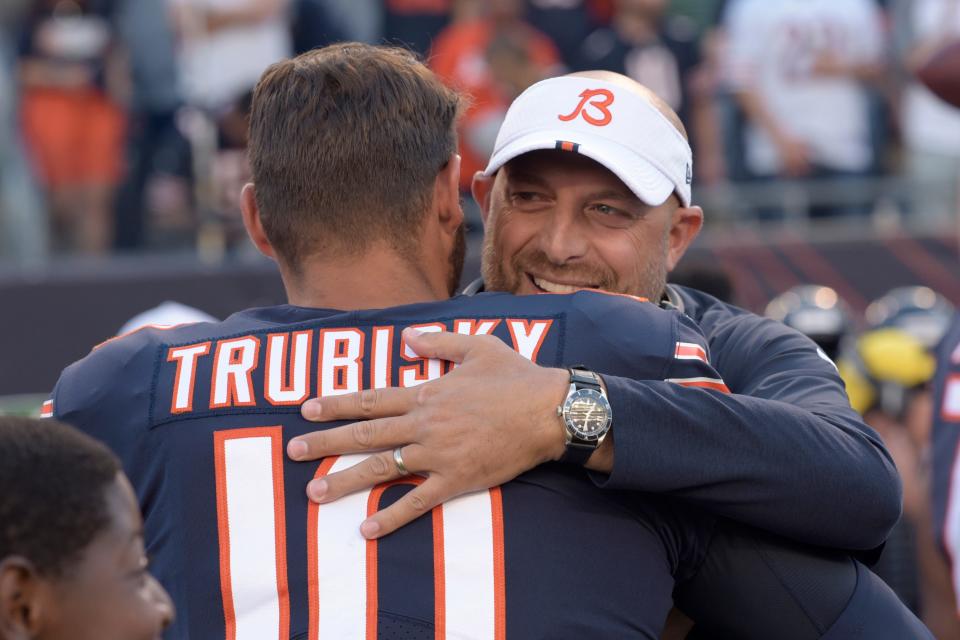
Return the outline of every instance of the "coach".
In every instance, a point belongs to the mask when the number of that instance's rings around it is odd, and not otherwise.
[[[586,463],[599,487],[661,493],[692,500],[718,514],[807,543],[850,549],[871,549],[882,542],[900,514],[900,484],[895,468],[880,439],[850,407],[834,365],[812,342],[791,329],[724,303],[696,290],[666,285],[667,277],[702,227],[703,211],[691,203],[692,154],[679,118],[651,91],[616,73],[588,72],[539,82],[516,99],[503,122],[489,166],[474,179],[474,194],[482,209],[485,225],[483,274],[489,289],[519,293],[564,292],[587,287],[656,299],[681,309],[699,323],[709,340],[711,359],[734,394],[604,376],[614,416],[611,431]],[[489,487],[563,454],[567,437],[556,410],[570,382],[557,370],[532,368],[519,356],[489,349],[481,339],[451,334],[424,334],[409,344],[422,355],[461,362],[452,373],[422,388],[381,390],[307,401],[301,412],[310,420],[373,419],[362,428],[350,425],[294,439],[289,451],[296,459],[307,460],[350,451],[398,448],[407,470],[429,476],[417,491],[367,519],[360,530],[370,539],[385,535],[453,496]],[[373,465],[360,465],[309,485],[310,498],[324,503],[390,478],[372,472]]]

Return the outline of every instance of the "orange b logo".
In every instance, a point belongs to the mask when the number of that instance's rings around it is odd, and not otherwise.
[[[587,89],[580,94],[581,99],[574,111],[566,115],[559,115],[558,118],[562,121],[570,121],[580,116],[588,123],[595,126],[605,126],[612,121],[612,115],[608,107],[612,105],[614,101],[614,96],[611,91],[604,89]],[[600,112],[603,117],[597,117],[591,114],[587,109],[588,107]],[[591,98],[601,97],[592,101]]]

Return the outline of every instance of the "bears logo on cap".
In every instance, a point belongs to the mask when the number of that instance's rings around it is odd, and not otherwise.
[[[614,103],[614,95],[609,89],[587,89],[578,95],[581,99],[574,111],[566,115],[558,115],[559,120],[567,122],[573,120],[579,116],[583,118],[589,124],[600,127],[608,125],[612,120],[612,114],[608,108]],[[600,117],[596,117],[586,110],[588,106],[598,111],[603,115]],[[599,100],[590,100],[598,96],[603,97]]]

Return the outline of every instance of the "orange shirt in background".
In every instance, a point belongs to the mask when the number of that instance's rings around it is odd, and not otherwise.
[[[460,150],[462,158],[461,173],[461,189],[469,190],[474,173],[485,168],[488,159],[486,151],[479,152],[471,148],[463,133],[476,120],[487,116],[493,110],[506,110],[515,95],[506,95],[493,76],[486,58],[487,48],[496,34],[494,22],[481,19],[450,25],[439,34],[435,40],[429,61],[431,67],[448,85],[468,95],[472,101],[462,120]],[[519,23],[514,28],[524,31],[523,40],[527,48],[527,55],[532,63],[543,70],[543,78],[561,69],[561,58],[554,44],[547,36],[525,23]]]

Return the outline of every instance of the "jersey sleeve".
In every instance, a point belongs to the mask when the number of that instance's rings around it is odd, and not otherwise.
[[[663,493],[690,500],[714,513],[806,543],[860,550],[872,549],[881,543],[900,515],[900,487],[897,472],[880,439],[850,407],[834,365],[807,338],[772,321],[744,315],[734,321],[750,324],[711,341],[710,361],[723,376],[723,385],[734,393],[708,384],[688,384],[695,375],[684,369],[687,385],[669,381],[640,381],[621,376],[605,376],[613,414],[614,467],[610,476],[593,474],[600,487]],[[695,325],[688,319],[682,323],[687,336],[695,335]]]
[[[852,560],[846,552],[803,545],[727,521],[721,521],[715,528],[706,557],[692,577],[681,577],[674,592],[674,604],[697,622],[695,636],[750,639],[876,638],[933,639],[932,634],[881,579],[859,562]]]
[[[128,474],[139,443],[148,430],[150,398],[153,383],[156,350],[152,349],[145,331],[127,337],[111,340],[96,348],[85,358],[67,367],[60,376],[48,405],[51,416],[74,426],[107,444],[120,458]]]

